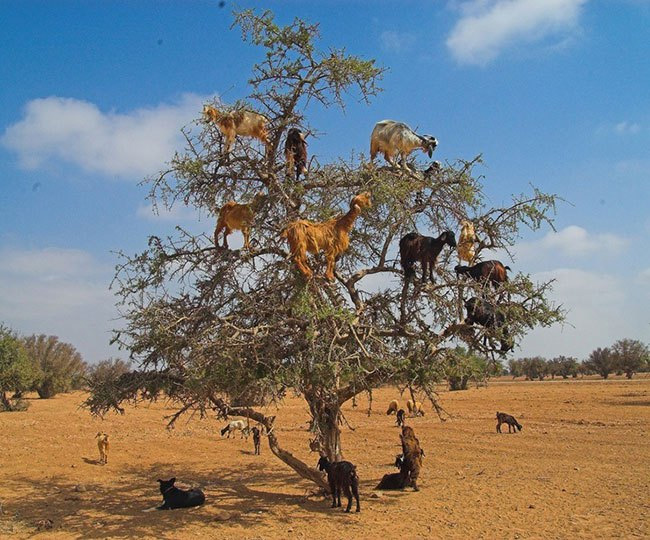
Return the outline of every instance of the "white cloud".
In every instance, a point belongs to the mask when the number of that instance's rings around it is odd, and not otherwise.
[[[452,30],[446,42],[447,46],[456,60],[461,63],[484,65],[498,56],[503,49],[518,42],[529,43],[550,36],[561,34],[564,40],[567,31],[573,30],[576,26],[582,7],[588,0],[473,0],[462,4],[461,9],[463,14]]]
[[[0,252],[0,320],[16,331],[25,335],[40,333],[59,336],[61,340],[73,344],[82,354],[87,361],[95,362],[108,356],[110,332],[117,314],[114,295],[108,289],[113,270],[110,265],[101,264],[88,253],[80,250],[70,249],[47,248],[34,250],[4,249]],[[118,354],[114,347],[111,354]]]
[[[140,178],[160,170],[182,144],[181,128],[199,115],[203,104],[208,98],[192,94],[186,94],[175,104],[161,104],[148,108],[137,109],[124,114],[113,112],[102,112],[94,103],[70,98],[52,97],[32,100],[26,104],[24,118],[8,127],[0,140],[3,146],[17,153],[21,166],[28,169],[38,169],[50,160],[57,160],[77,166],[88,172],[96,172],[112,176]]]
[[[164,205],[160,204],[156,208],[151,204],[140,205],[136,211],[136,215],[149,221],[164,221],[173,222],[197,220],[197,210],[190,208],[179,203],[176,203],[171,209],[167,209]]]
[[[519,242],[513,250],[518,260],[526,262],[547,258],[551,255],[559,255],[571,258],[582,257],[597,253],[602,255],[613,256],[621,253],[629,245],[629,240],[610,233],[598,234],[592,234],[582,227],[572,225],[558,231],[547,233],[541,240],[530,242]]]
[[[632,134],[637,134],[640,130],[640,125],[636,123],[632,123],[625,121],[619,123],[614,126],[614,132],[619,135]]]
[[[390,30],[382,32],[380,37],[381,45],[383,50],[397,53],[407,51],[412,47],[415,42],[415,38],[412,34]]]
[[[578,269],[562,268],[533,275],[533,281],[544,281],[555,279],[550,299],[567,309],[567,325],[533,329],[523,340],[519,351],[515,351],[517,356],[541,355],[550,358],[561,354],[575,356],[582,360],[595,348],[608,346],[625,336],[643,340],[643,333],[647,331],[648,318],[645,303],[639,297],[637,287],[622,278],[611,274],[590,272]]]

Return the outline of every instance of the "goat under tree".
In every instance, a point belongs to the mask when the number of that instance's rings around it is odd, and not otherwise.
[[[235,12],[235,25],[241,28],[244,40],[265,48],[250,78],[249,106],[269,119],[268,150],[265,157],[243,138],[224,160],[223,138],[212,124],[199,123],[183,130],[188,149],[172,159],[170,169],[151,179],[151,200],[170,206],[179,201],[205,214],[231,200],[248,200],[261,189],[268,194],[265,204],[255,213],[255,249],[236,252],[216,248],[208,235],[174,229],[168,238],[150,237],[147,250],[131,256],[123,254],[113,282],[123,317],[123,327],[115,331],[113,341],[128,350],[138,370],[94,384],[86,404],[95,414],[124,410],[123,404],[167,396],[178,406],[168,422],[172,425],[184,412],[216,413],[220,418],[241,417],[263,425],[271,451],[298,474],[327,489],[323,475],[282,447],[274,416],[264,412],[290,388],[304,396],[311,415],[312,434],[305,432],[304,447],[315,438],[330,461],[343,459],[341,430],[345,420],[341,409],[348,400],[387,382],[407,385],[439,409],[434,389],[453,338],[465,339],[476,351],[490,352],[466,325],[458,323],[459,284],[447,262],[439,264],[437,285],[402,295],[402,269],[393,258],[400,238],[416,225],[423,230],[457,230],[459,220],[471,215],[483,240],[477,249],[509,249],[525,224],[535,230],[550,222],[556,198],[536,191],[500,208],[487,208],[481,185],[471,172],[481,160],[459,161],[441,168],[433,178],[422,178],[403,169],[369,168],[365,162],[338,162],[311,167],[308,182],[297,184],[284,182],[286,168],[281,143],[289,126],[299,125],[307,132],[314,133],[303,114],[309,104],[344,107],[346,94],[368,101],[376,95],[383,70],[370,61],[345,54],[344,50],[318,47],[318,27],[298,19],[286,27],[277,27],[271,12]],[[350,231],[348,248],[337,261],[334,281],[307,279],[297,271],[279,234],[289,222],[302,219],[324,222],[346,208],[354,195],[370,190],[373,203]],[[506,310],[511,337],[518,338],[531,326],[553,324],[563,315],[546,300],[549,284],[535,284],[519,273],[508,282],[511,301]],[[368,276],[386,277],[382,291],[374,287]],[[323,274],[322,258],[311,260],[315,273]],[[466,283],[463,290],[473,290],[474,283]]]

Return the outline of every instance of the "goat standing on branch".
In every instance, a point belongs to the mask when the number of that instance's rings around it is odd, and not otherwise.
[[[326,279],[333,282],[336,259],[349,248],[349,233],[357,217],[363,209],[371,207],[370,192],[364,192],[355,196],[351,201],[349,211],[344,215],[332,218],[324,222],[314,222],[307,220],[297,220],[288,224],[281,234],[281,238],[286,238],[290,247],[290,254],[301,273],[309,279],[314,275],[307,263],[306,252],[316,254],[323,250],[327,261]]]
[[[496,289],[503,283],[508,282],[507,271],[511,268],[508,266],[504,266],[500,261],[494,260],[479,262],[473,266],[456,265],[455,270],[457,276],[464,274],[469,275],[478,282],[488,282]]]
[[[474,226],[472,222],[464,219],[461,223],[461,231],[458,242],[457,249],[460,262],[466,261],[471,265],[475,256],[475,245],[477,238],[476,238]]]
[[[437,238],[424,236],[414,232],[406,234],[400,241],[400,261],[405,274],[406,280],[415,275],[414,264],[416,261],[420,261],[422,268],[422,282],[426,281],[428,272],[430,281],[433,282],[433,269],[437,258],[445,244],[451,247],[456,247],[455,235],[452,231],[446,230]]]
[[[265,151],[268,151],[268,135],[267,128],[268,120],[264,116],[254,112],[244,110],[240,110],[229,112],[221,112],[209,105],[204,105],[203,112],[208,121],[214,122],[225,137],[225,152],[227,155],[237,135],[253,137],[259,139],[265,146]]]
[[[371,162],[373,162],[377,153],[382,152],[387,162],[396,167],[394,160],[395,153],[400,155],[400,164],[405,168],[407,167],[406,160],[409,154],[415,149],[420,148],[431,158],[434,151],[439,143],[435,137],[428,135],[420,136],[403,123],[390,120],[382,120],[376,124],[371,134],[370,153]]]
[[[214,234],[214,240],[215,246],[219,247],[219,235],[224,229],[224,240],[223,247],[228,249],[227,236],[235,230],[241,230],[243,235],[245,249],[250,250],[249,238],[251,225],[257,209],[266,196],[262,193],[257,193],[251,203],[246,204],[242,204],[231,201],[227,202],[220,210],[217,223]]]
[[[486,300],[475,297],[473,297],[465,302],[465,307],[467,311],[467,316],[465,320],[465,324],[471,325],[475,323],[487,329],[494,329],[501,330],[500,345],[501,343],[500,353],[506,353],[514,348],[514,342],[505,324],[505,316],[498,306]],[[484,335],[484,344],[487,344],[488,336]]]
[[[307,145],[304,134],[298,128],[292,128],[288,130],[285,146],[284,150],[288,175],[292,174],[295,166],[296,181],[298,181],[300,174],[306,175],[307,171]]]

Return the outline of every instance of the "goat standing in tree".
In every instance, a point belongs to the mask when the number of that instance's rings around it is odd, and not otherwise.
[[[214,122],[219,129],[224,134],[225,140],[225,152],[227,155],[237,135],[253,137],[261,141],[265,147],[266,152],[269,146],[267,127],[268,121],[266,117],[254,112],[243,110],[228,112],[221,112],[209,105],[205,105],[203,111],[206,118],[210,121]]]
[[[406,234],[400,241],[400,261],[405,274],[406,280],[415,275],[414,264],[416,261],[420,261],[422,268],[422,281],[425,282],[428,274],[430,281],[434,282],[433,271],[436,260],[445,244],[451,247],[456,247],[456,242],[454,233],[448,230],[443,232],[438,238],[424,236],[414,232]]]
[[[307,144],[303,133],[298,128],[292,128],[288,130],[285,146],[285,156],[288,175],[292,173],[295,167],[296,180],[298,182],[301,172],[304,176],[307,172]]]
[[[349,248],[349,233],[356,219],[362,210],[371,206],[370,193],[364,192],[357,195],[352,199],[349,211],[344,215],[330,219],[324,222],[314,222],[307,220],[297,220],[288,224],[281,234],[281,238],[286,238],[290,247],[290,254],[302,274],[308,278],[312,278],[313,272],[307,263],[306,252],[316,254],[323,250],[327,261],[326,279],[330,281],[334,280],[335,263],[337,258]]]
[[[220,210],[217,223],[214,234],[214,240],[215,246],[219,247],[219,234],[224,230],[224,238],[223,247],[228,249],[227,236],[235,230],[241,230],[243,235],[244,243],[244,247],[250,250],[249,239],[251,225],[256,211],[266,196],[262,193],[257,193],[251,203],[246,204],[242,204],[231,201],[227,202]]]
[[[376,124],[371,134],[370,153],[371,162],[373,162],[378,152],[382,152],[387,162],[396,167],[394,160],[395,154],[399,154],[402,167],[407,168],[406,160],[409,154],[417,148],[420,148],[431,157],[438,144],[437,139],[430,135],[420,135],[416,133],[410,128],[406,124],[392,120],[382,120]]]

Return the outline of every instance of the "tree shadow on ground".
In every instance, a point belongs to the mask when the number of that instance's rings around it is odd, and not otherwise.
[[[80,486],[74,481],[61,477],[48,478],[36,483],[30,478],[15,478],[5,483],[5,487],[15,489],[28,483],[33,489],[29,497],[5,503],[5,511],[13,516],[15,521],[36,532],[36,523],[44,519],[53,519],[55,529],[79,538],[131,538],[139,536],[152,536],[160,538],[175,538],[175,532],[192,525],[220,526],[217,517],[225,511],[232,515],[225,521],[243,526],[252,526],[263,522],[265,514],[273,512],[273,521],[290,523],[302,511],[332,514],[332,518],[345,519],[347,514],[329,508],[329,499],[315,494],[318,487],[305,480],[300,480],[290,471],[270,470],[262,464],[252,464],[240,469],[196,473],[181,466],[167,463],[158,463],[143,467],[133,467],[116,471],[115,484],[97,483]],[[205,492],[206,502],[202,507],[164,511],[150,511],[163,502],[156,479],[177,477],[177,485],[182,488],[199,487]],[[296,486],[305,487],[300,495],[283,493],[287,486]],[[369,485],[364,487],[368,494],[374,488]]]

